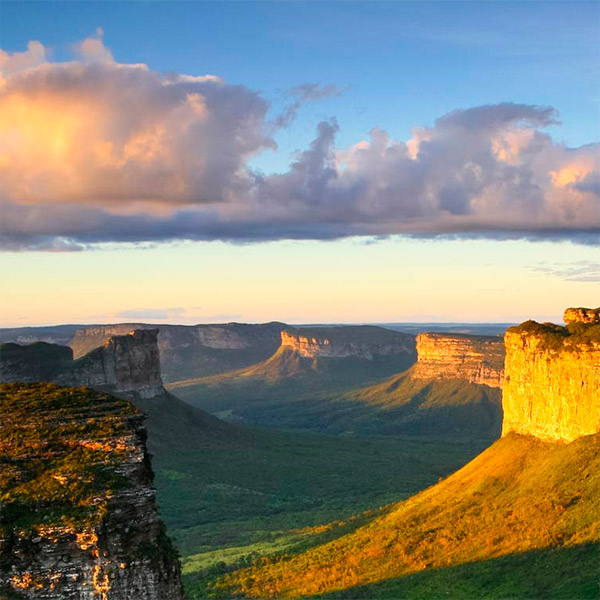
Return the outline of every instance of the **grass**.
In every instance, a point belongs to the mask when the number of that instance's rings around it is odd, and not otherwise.
[[[430,580],[421,597],[444,597],[449,586],[466,597],[479,597],[478,586],[491,579],[487,597],[503,597],[500,591],[522,598],[528,589],[510,581],[507,567],[496,579],[482,561],[503,560],[510,566],[511,556],[524,556],[532,560],[525,568],[531,568],[536,556],[545,555],[547,568],[539,576],[547,591],[540,597],[561,597],[560,583],[555,576],[559,568],[572,569],[575,561],[584,568],[575,587],[590,595],[600,575],[600,562],[595,562],[600,536],[600,435],[583,437],[568,445],[543,443],[533,438],[511,435],[503,438],[454,475],[404,502],[399,503],[352,532],[298,554],[258,560],[250,567],[210,580],[205,587],[213,597],[300,598],[330,594],[334,597],[348,593],[352,598],[358,586],[376,586],[377,598],[397,598],[403,582],[392,584],[389,580],[421,574],[421,581]],[[470,591],[469,580],[473,575],[478,583]],[[578,557],[561,562],[570,553]],[[457,573],[463,573],[464,579],[459,581]]]
[[[448,380],[444,381],[413,379],[409,371],[367,384],[356,383],[357,366],[348,364],[347,372],[353,372],[353,377],[347,376],[342,386],[333,376],[326,379],[310,369],[296,369],[295,362],[300,358],[282,350],[273,369],[269,361],[250,370],[198,380],[189,386],[179,385],[172,388],[174,392],[192,404],[230,420],[262,426],[290,429],[300,429],[332,434],[349,433],[365,435],[414,435],[486,438],[495,439],[500,433],[502,417],[501,390],[463,380]],[[276,377],[271,374],[273,370],[296,373],[289,377]],[[339,376],[347,373],[337,365]]]
[[[129,403],[83,388],[65,388],[43,383],[33,384],[15,383],[0,385],[0,410],[2,417],[0,424],[0,534],[9,535],[11,531],[32,531],[41,526],[62,525],[82,526],[100,522],[106,513],[111,493],[128,483],[119,473],[119,463],[127,453],[127,448],[114,447],[110,441],[131,434],[130,419],[139,418],[139,413]]]
[[[337,436],[243,428],[221,422],[180,402],[171,395],[150,404],[138,405],[149,412],[149,441],[161,514],[181,554],[186,591],[190,599],[205,597],[206,582],[217,573],[248,564],[258,556],[301,550],[353,530],[391,502],[406,498],[459,468],[484,448],[488,442],[483,440],[469,442],[431,439]]]

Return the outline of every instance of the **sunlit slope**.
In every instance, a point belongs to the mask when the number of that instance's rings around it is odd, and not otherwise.
[[[387,513],[352,533],[298,555],[276,560],[264,560],[252,568],[235,572],[215,583],[214,596],[240,595],[261,598],[289,598],[321,595],[355,597],[398,598],[414,588],[402,588],[408,580],[390,581],[405,576],[417,574],[426,582],[424,597],[442,597],[452,589],[466,597],[481,597],[478,577],[486,579],[488,597],[529,597],[526,585],[507,592],[507,576],[500,571],[497,577],[479,561],[496,560],[521,564],[521,576],[529,561],[544,560],[544,574],[537,574],[546,582],[543,597],[597,597],[600,562],[597,545],[600,540],[600,435],[581,438],[568,445],[545,443],[532,438],[512,434],[500,440],[452,476],[406,501],[396,505]],[[574,581],[565,588],[565,559],[573,555],[579,568],[570,567]],[[527,553],[515,560],[510,556]],[[446,577],[440,569],[448,569]]]
[[[172,386],[173,392],[187,401],[208,411],[244,422],[268,426],[311,430],[334,434],[350,432],[371,435],[424,435],[496,439],[500,435],[502,416],[500,389],[473,383],[463,379],[425,380],[412,377],[412,369],[366,385],[360,383],[360,374],[356,365],[348,364],[343,370],[339,364],[335,368],[336,377],[323,378],[314,368],[306,368],[306,359],[285,348],[280,348],[273,358],[245,370],[198,380],[188,387]]]

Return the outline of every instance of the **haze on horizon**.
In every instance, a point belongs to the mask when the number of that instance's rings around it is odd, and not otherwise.
[[[528,319],[560,320],[564,306],[600,305],[600,209],[598,5],[584,2],[351,4],[2,2],[0,26],[0,262],[4,287],[0,326],[137,321],[185,323],[277,320],[294,323],[433,321],[512,322]]]

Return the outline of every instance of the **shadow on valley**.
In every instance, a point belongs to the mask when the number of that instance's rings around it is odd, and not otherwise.
[[[452,567],[427,570],[419,573],[374,584],[354,587],[342,591],[311,597],[320,600],[396,599],[407,598],[413,600],[431,600],[446,597],[456,599],[506,599],[539,600],[597,600],[600,596],[600,543],[590,543],[563,548],[551,548],[521,553]]]

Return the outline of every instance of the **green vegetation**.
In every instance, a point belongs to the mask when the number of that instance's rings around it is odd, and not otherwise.
[[[206,585],[207,595],[218,597],[298,598],[303,597],[358,597],[396,598],[400,597],[439,598],[454,590],[458,597],[526,597],[535,582],[538,586],[532,598],[597,597],[600,566],[598,547],[600,540],[600,435],[587,436],[567,445],[544,443],[536,439],[512,434],[500,440],[457,473],[406,501],[398,503],[354,531],[301,553],[256,560],[252,567],[211,579]],[[536,568],[536,564],[545,566],[527,584],[520,586],[520,581]],[[512,564],[520,564],[513,579],[509,574]],[[565,572],[565,581],[557,576]]]
[[[280,349],[274,359],[250,370],[202,379],[187,387],[173,386],[173,391],[192,404],[232,421],[289,429],[301,429],[331,434],[350,433],[368,435],[423,435],[496,439],[500,433],[502,416],[500,390],[462,380],[448,380],[442,381],[413,379],[409,370],[373,384],[361,385],[356,383],[357,366],[348,364],[347,369],[342,370],[343,363],[336,366],[340,378],[330,377],[326,381],[311,369],[296,369],[296,361],[305,360],[289,350]],[[293,377],[276,377],[281,372],[296,372]],[[340,359],[330,359],[340,364]]]
[[[125,450],[112,444],[111,439],[131,432],[127,419],[137,418],[138,413],[129,403],[83,388],[64,388],[49,384],[26,384],[16,383],[0,385],[0,411],[2,418],[0,425],[0,534],[8,535],[12,530],[31,530],[41,526],[60,525],[79,525],[99,522],[108,509],[108,500],[112,492],[126,484],[126,480],[118,473],[117,467],[122,460]]]
[[[484,448],[487,442],[442,441],[430,439],[335,436],[244,428],[224,423],[167,395],[163,398],[137,404],[148,411],[149,445],[152,453],[161,514],[182,555],[185,585],[189,598],[205,598],[205,583],[214,575],[250,563],[256,556],[286,551],[298,551],[353,530],[391,502],[406,498],[459,468]]]
[[[580,345],[595,343],[600,344],[600,324],[596,323],[590,323],[576,322],[570,323],[564,327],[550,323],[539,323],[533,320],[529,320],[517,326],[509,328],[507,331],[511,333],[529,335],[534,336],[541,340],[541,349],[552,351],[559,351]]]

